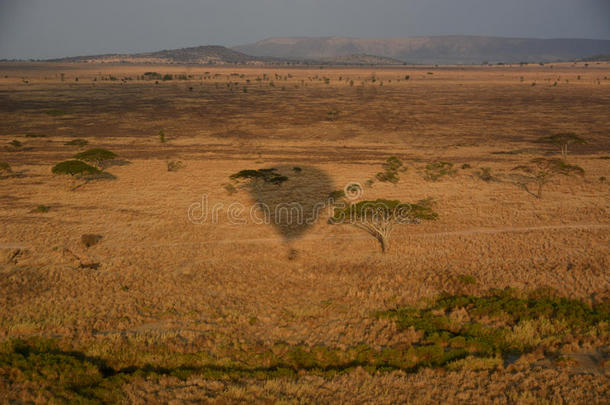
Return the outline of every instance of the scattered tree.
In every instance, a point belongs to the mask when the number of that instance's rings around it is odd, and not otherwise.
[[[567,161],[568,153],[568,145],[586,144],[588,142],[586,140],[574,133],[570,132],[565,133],[560,133],[545,137],[540,138],[537,142],[551,144],[559,148],[563,159]]]
[[[543,186],[551,181],[555,176],[562,175],[568,176],[573,174],[583,176],[585,171],[580,167],[575,165],[571,165],[560,159],[555,159],[535,158],[527,165],[521,165],[512,169],[514,173],[510,176],[513,182],[524,188],[525,191],[539,199],[542,198],[542,190]],[[536,193],[529,190],[528,185],[535,182],[537,189]]]
[[[101,148],[94,148],[74,155],[74,158],[80,160],[94,164],[98,169],[103,170],[108,161],[114,160],[117,156],[116,154],[108,150]]]
[[[281,175],[274,167],[269,169],[247,170],[243,170],[233,174],[229,178],[236,182],[244,181],[252,185],[258,189],[265,183],[279,185],[288,180],[288,177]]]
[[[330,221],[333,224],[351,224],[359,228],[364,230],[377,239],[383,253],[387,252],[392,231],[395,224],[403,224],[418,223],[422,220],[433,220],[437,218],[438,214],[432,210],[432,200],[430,199],[421,201],[416,204],[411,204],[395,200],[378,199],[374,201],[363,201],[344,207],[336,207]]]
[[[81,176],[89,174],[98,174],[101,172],[97,168],[79,160],[70,160],[59,163],[52,168],[52,173],[57,174],[61,174],[73,176]]]

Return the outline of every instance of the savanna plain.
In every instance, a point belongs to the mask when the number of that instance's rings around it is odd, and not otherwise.
[[[610,62],[477,66],[402,66],[393,68],[12,63],[0,65],[0,403],[202,403],[605,403],[610,397],[610,296],[609,292]],[[384,253],[378,240],[354,225],[329,223],[334,207],[321,209],[316,221],[293,229],[254,220],[249,209],[267,201],[296,202],[310,208],[332,194],[348,204],[377,199],[421,202],[438,214],[436,219],[394,226]],[[94,147],[112,152],[89,173],[69,175],[53,168]],[[242,170],[273,169],[278,182],[266,185],[259,177],[233,176]],[[556,134],[572,134],[567,154],[563,154]]]

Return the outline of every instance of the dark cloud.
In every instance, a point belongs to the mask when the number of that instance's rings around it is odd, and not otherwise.
[[[207,44],[234,45],[252,42],[272,36],[316,36],[393,37],[460,34],[552,38],[565,38],[569,37],[610,39],[610,1],[604,0],[326,0],[172,0],[0,0],[0,58],[44,58],[115,52],[146,51]]]

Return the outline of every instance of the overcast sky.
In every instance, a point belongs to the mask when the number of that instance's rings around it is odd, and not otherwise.
[[[396,37],[455,34],[549,38],[581,38],[610,39],[610,0],[220,0],[216,1],[196,0],[0,0],[0,59],[23,58],[46,58],[104,53],[149,51],[212,44],[231,46],[248,43],[275,36],[315,36]]]

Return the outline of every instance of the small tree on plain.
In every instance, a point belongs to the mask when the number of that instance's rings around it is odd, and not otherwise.
[[[545,137],[540,138],[537,142],[541,143],[545,143],[553,145],[559,148],[563,159],[567,161],[568,153],[568,146],[571,145],[586,144],[587,142],[585,139],[572,132],[565,133],[560,133]]]
[[[100,173],[99,169],[79,160],[70,160],[59,163],[52,168],[52,173],[57,174],[69,175],[74,177],[77,176],[96,174]]]
[[[236,182],[245,182],[251,185],[256,189],[259,189],[264,183],[279,185],[288,180],[288,177],[281,175],[274,167],[269,169],[260,169],[256,170],[250,169],[240,171],[229,176],[230,179]]]
[[[390,238],[395,224],[408,224],[419,223],[423,220],[435,220],[439,215],[432,210],[432,200],[423,200],[415,204],[411,204],[395,200],[378,199],[374,201],[362,201],[345,207],[335,208],[333,215],[330,219],[330,223],[335,224],[350,224],[364,230],[377,239],[381,247],[382,253],[386,253],[389,247]]]
[[[80,160],[91,163],[95,166],[102,171],[106,165],[108,161],[114,160],[117,156],[116,154],[108,150],[100,148],[94,148],[74,155],[74,158]]]
[[[539,199],[542,198],[542,188],[555,177],[559,175],[569,176],[572,175],[584,176],[584,170],[580,167],[575,165],[571,165],[560,159],[555,159],[535,158],[527,165],[521,165],[512,169],[514,173],[510,176],[513,182],[524,188],[525,191]],[[535,184],[537,188],[535,192],[530,191],[528,187],[531,182]]]

